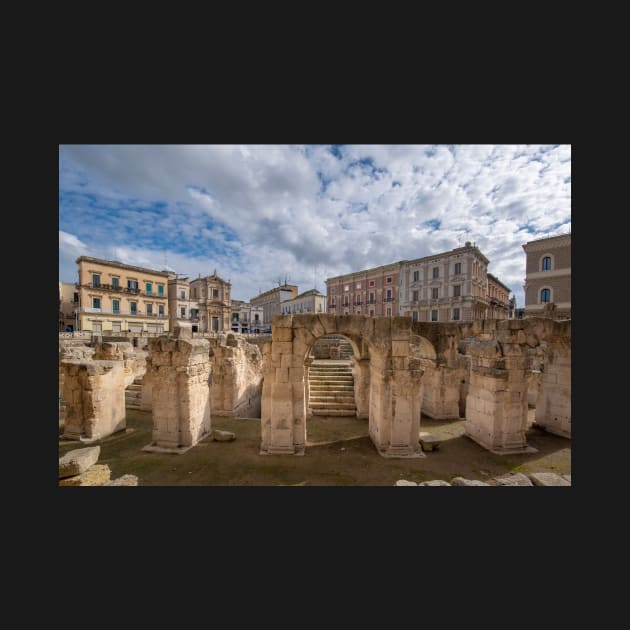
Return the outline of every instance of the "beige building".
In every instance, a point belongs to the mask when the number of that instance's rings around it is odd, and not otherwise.
[[[75,283],[67,283],[59,282],[59,333],[68,330],[73,332],[76,328],[76,317],[75,310],[79,304],[79,293]]]
[[[556,319],[571,319],[571,233],[527,242],[522,246],[526,254],[525,303],[525,317],[543,316],[546,306],[554,308],[552,316]]]
[[[76,261],[78,267],[79,281],[76,286],[79,294],[79,304],[77,308],[77,318],[78,330],[99,333],[133,332],[160,333],[169,331],[167,288],[168,273],[125,264],[115,261],[108,261],[85,256],[81,256]]]
[[[172,331],[179,322],[191,322],[193,327],[194,332],[198,332],[198,313],[199,307],[197,301],[191,299],[190,283],[188,277],[178,275],[170,272],[168,280],[168,290],[169,322],[170,328]]]
[[[319,313],[326,313],[326,296],[314,288],[302,293],[294,298],[281,303],[281,314]]]
[[[489,302],[486,319],[506,319],[510,318],[510,297],[511,289],[501,282],[497,277],[490,273],[487,274],[488,282],[488,298]]]
[[[398,315],[399,292],[400,261],[378,267],[326,279],[327,295],[327,313],[333,315],[340,315],[357,314],[375,317],[381,316],[390,317]]]
[[[198,278],[190,282],[190,293],[191,303],[190,314],[193,321],[197,319],[198,332],[226,332],[231,330],[230,324],[232,311],[231,302],[231,284],[218,276],[215,269],[213,274],[203,278]]]
[[[273,316],[281,314],[281,309],[280,304],[285,301],[295,298],[297,295],[298,287],[295,285],[290,285],[285,282],[284,284],[262,293],[257,296],[250,299],[251,306],[261,306],[263,309],[263,324],[264,332],[269,332],[271,329],[271,320]]]
[[[231,328],[233,332],[241,333],[245,334],[250,333],[260,333],[263,329],[263,322],[264,312],[262,306],[253,306],[248,302],[232,299],[232,311]]]

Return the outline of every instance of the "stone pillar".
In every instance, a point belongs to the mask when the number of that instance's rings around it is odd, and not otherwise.
[[[536,402],[535,425],[549,432],[571,439],[571,342],[551,342],[540,380],[539,394]]]
[[[472,367],[466,406],[465,434],[485,448],[496,454],[531,453],[538,451],[528,446],[526,441],[527,419],[527,358],[518,342],[512,343],[505,341],[500,345],[497,341],[479,341],[470,345]]]
[[[65,360],[61,362],[60,369],[63,374],[63,398],[66,402],[66,413],[63,438],[85,442],[92,442],[103,438],[126,427],[125,410],[125,375],[122,361],[100,361],[80,360]]]
[[[354,390],[356,409],[356,415],[358,419],[367,419],[369,415],[370,381],[370,362],[369,358],[362,358],[360,359],[354,358]]]
[[[163,336],[149,340],[151,355],[150,376],[152,388],[153,442],[142,449],[150,451],[184,453],[211,432],[210,390],[209,385],[210,369],[209,344],[206,339],[177,338],[173,339]]]
[[[263,346],[263,387],[261,413],[261,454],[288,454],[303,455],[306,441],[306,407],[304,373],[305,352],[296,348],[294,354],[294,332],[292,328],[292,315],[274,317],[272,329],[272,342]]]
[[[433,419],[448,419],[459,418],[459,406],[461,371],[456,368],[451,368],[444,365],[426,369],[423,377],[424,391],[422,412],[427,416]]]

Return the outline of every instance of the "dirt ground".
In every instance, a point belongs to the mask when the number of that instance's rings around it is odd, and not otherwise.
[[[151,442],[152,421],[150,412],[127,410],[127,429],[95,443],[102,446],[98,463],[110,465],[113,479],[126,474],[138,475],[140,486],[393,486],[399,478],[417,482],[435,479],[450,480],[456,476],[482,480],[512,471],[571,473],[571,441],[534,428],[529,429],[527,437],[529,445],[538,449],[538,453],[501,456],[490,453],[463,435],[464,420],[437,421],[422,417],[421,429],[444,439],[438,451],[427,452],[425,458],[403,459],[386,459],[380,456],[369,438],[367,421],[354,418],[338,418],[314,417],[307,420],[307,448],[304,456],[260,455],[260,420],[212,416],[212,428],[235,432],[237,439],[232,442],[215,442],[207,438],[182,455],[144,452],[140,449]],[[70,450],[83,447],[81,443],[59,439],[59,457]]]

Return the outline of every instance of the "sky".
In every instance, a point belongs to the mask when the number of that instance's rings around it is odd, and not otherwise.
[[[192,278],[216,273],[232,283],[232,298],[247,300],[287,280],[302,292],[314,288],[326,293],[325,278],[403,260],[445,252],[471,240],[490,261],[488,270],[511,289],[520,308],[524,305],[525,254],[521,246],[528,241],[571,232],[571,145],[59,145],[59,281],[77,282],[77,256],[84,255],[160,270],[169,269]]]

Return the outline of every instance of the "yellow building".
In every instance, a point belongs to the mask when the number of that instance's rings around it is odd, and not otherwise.
[[[169,331],[168,292],[168,272],[161,272],[116,262],[81,256],[76,261],[78,266],[79,280],[77,287],[79,302],[77,310],[77,320],[78,330],[105,334],[121,332],[152,333],[163,333]]]

